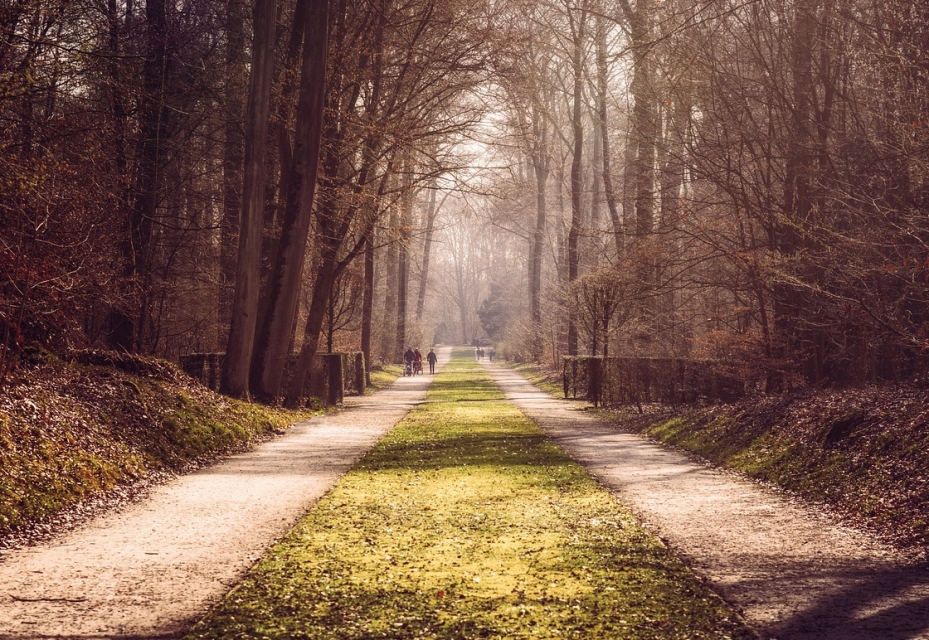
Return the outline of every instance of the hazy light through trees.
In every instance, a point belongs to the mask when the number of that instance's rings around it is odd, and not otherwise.
[[[493,338],[501,355],[554,363],[569,353],[739,360],[759,371],[769,391],[810,383],[854,383],[915,378],[924,370],[929,314],[927,72],[929,12],[918,3],[851,0],[474,1],[455,0],[291,0],[239,2],[50,4],[29,0],[0,8],[0,380],[11,373],[33,344],[63,352],[76,346],[103,346],[172,358],[227,349],[233,318],[227,392],[299,400],[305,389],[278,379],[288,355],[302,353],[298,368],[310,370],[316,352],[363,349],[369,362],[396,361],[403,346]],[[314,128],[307,116],[312,95],[318,99],[320,153],[304,151]],[[320,176],[306,183],[302,167],[316,162]],[[236,285],[250,293],[237,304],[232,295]]]

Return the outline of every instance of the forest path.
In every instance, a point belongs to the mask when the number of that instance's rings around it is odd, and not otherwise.
[[[346,398],[345,409],[292,426],[285,435],[251,450],[154,489],[145,499],[122,510],[105,515],[51,542],[10,552],[0,564],[0,638],[171,638],[185,631],[241,579],[250,566],[308,510],[361,457],[414,406],[423,400],[433,376],[400,377],[393,385],[370,396]],[[449,359],[450,349],[439,349],[439,368]]]
[[[914,564],[892,551],[781,494],[701,464],[586,412],[580,402],[554,399],[513,371],[490,362],[484,365],[508,398],[654,530],[725,598],[743,610],[748,622],[767,637],[779,640],[929,640],[929,566]]]

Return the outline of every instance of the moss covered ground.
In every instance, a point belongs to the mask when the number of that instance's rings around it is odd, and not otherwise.
[[[781,395],[754,396],[732,403],[669,406],[617,407],[599,410],[602,416],[629,430],[675,446],[713,464],[740,472],[751,478],[782,488],[820,508],[825,508],[847,524],[868,531],[913,556],[929,556],[929,466],[926,453],[929,449],[929,391],[923,387],[890,384],[844,389],[808,388]],[[563,398],[560,373],[538,364],[508,364],[555,398]]]
[[[732,404],[672,409],[663,407],[645,415],[629,410],[610,411],[607,416],[628,428],[689,451],[709,461],[784,488],[818,505],[824,505],[847,523],[869,531],[913,554],[929,554],[929,468],[925,454],[929,449],[929,397],[925,390],[900,387],[872,387],[842,390],[809,390],[789,395],[751,398]]]
[[[754,637],[733,612],[586,473],[505,400],[467,350],[460,350],[436,379],[426,401],[393,430],[280,542],[190,635],[188,639],[229,638],[541,638],[714,639]]]
[[[100,509],[124,498],[133,487],[208,463],[219,456],[242,450],[312,414],[307,411],[293,412],[232,400],[216,395],[166,362],[125,356],[120,366],[86,365],[49,356],[0,389],[0,545],[18,542],[26,529],[38,526],[50,530],[69,525],[75,516],[64,512],[92,500],[101,500]]]

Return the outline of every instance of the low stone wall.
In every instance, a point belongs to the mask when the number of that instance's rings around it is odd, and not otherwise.
[[[364,395],[366,388],[366,379],[363,354],[359,352],[342,352],[330,354],[318,354],[306,381],[305,392],[308,397],[314,397],[329,405],[341,403],[345,395]],[[181,357],[181,366],[187,374],[197,379],[206,386],[215,391],[219,390],[224,353],[196,353]],[[291,354],[288,358],[285,368],[282,388],[286,389],[289,385],[292,371],[297,359],[297,354]]]
[[[744,381],[720,373],[718,363],[706,361],[664,358],[644,358],[579,356],[563,358],[563,384],[565,397],[586,399],[597,405],[612,406],[626,404],[657,403],[674,404],[694,402],[702,399],[711,400],[732,400],[746,395]]]

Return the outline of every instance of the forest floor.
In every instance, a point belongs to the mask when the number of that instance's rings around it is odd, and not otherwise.
[[[147,499],[42,544],[6,553],[0,564],[0,638],[177,637],[242,578],[249,569],[394,424],[425,399],[430,376],[402,378],[390,389],[348,402],[346,410],[296,426],[283,437],[152,491]],[[554,400],[508,369],[488,364],[487,368],[510,399],[636,514],[702,577],[745,615],[746,620],[766,637],[786,640],[929,639],[929,570],[923,565],[864,535],[836,524],[830,516],[777,492],[719,471],[625,431],[576,402]],[[370,637],[414,637],[403,630],[417,611],[406,611],[404,619]],[[642,637],[662,637],[664,618],[642,620]],[[408,553],[410,541],[394,540],[386,529],[379,541]],[[422,478],[398,485],[400,491],[420,492]],[[328,584],[337,576],[320,574],[318,582]],[[587,570],[572,566],[572,580]],[[528,637],[547,637],[538,627]],[[586,637],[639,637],[632,635],[592,635]],[[226,600],[236,605],[237,589]],[[323,517],[313,508],[308,518]]]

